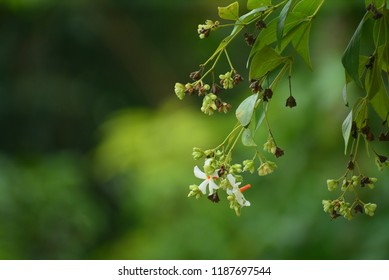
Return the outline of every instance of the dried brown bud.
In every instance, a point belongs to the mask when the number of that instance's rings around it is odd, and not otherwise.
[[[250,47],[254,45],[256,39],[252,34],[244,33],[244,39],[248,46],[250,46]]]
[[[359,204],[357,204],[354,208],[355,213],[363,213],[363,207]]]
[[[267,101],[271,99],[273,95],[273,91],[269,88],[266,88],[264,91],[263,97],[263,101]]]
[[[263,29],[267,27],[266,23],[262,20],[258,20],[256,23],[256,25],[255,25],[258,30],[259,30]]]
[[[276,149],[274,155],[278,158],[284,155],[284,150],[280,149],[282,148],[276,147]]]
[[[215,203],[218,203],[220,200],[217,192],[214,192],[214,193],[208,196],[208,199]]]
[[[295,99],[292,95],[290,96],[289,96],[286,102],[286,107],[288,107],[292,108],[296,106],[297,106],[297,104]]]
[[[243,81],[243,78],[240,74],[236,73],[233,78],[233,84],[236,85]]]
[[[200,78],[201,80],[201,76],[202,76],[200,71],[193,71],[195,72],[191,72],[189,76],[189,77],[195,81],[199,80]]]
[[[262,87],[259,80],[252,79],[251,82],[250,86],[249,86],[254,94],[255,93],[262,91]]]

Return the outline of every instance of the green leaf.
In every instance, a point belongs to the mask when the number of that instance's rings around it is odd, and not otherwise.
[[[250,10],[254,10],[252,9],[259,8],[269,6],[271,6],[272,5],[271,0],[248,0],[247,3],[247,8]]]
[[[276,34],[277,30],[278,18],[274,18],[276,19],[271,20],[265,29],[261,31],[251,50],[249,57],[248,64],[250,59],[254,56],[257,51],[261,49],[266,45],[270,45],[278,39]],[[303,22],[306,21],[306,16],[300,13],[290,13],[288,17],[284,27],[284,32],[287,34],[282,38],[279,50],[281,53],[293,38],[293,36]]]
[[[367,104],[366,99],[362,98],[359,98],[355,103],[353,107],[353,110],[354,120],[358,129],[362,128],[367,118],[367,111],[368,107]]]
[[[304,14],[307,16],[314,16],[320,8],[324,2],[324,0],[302,0],[298,2],[293,9],[293,12],[299,12]]]
[[[342,63],[347,73],[348,73],[358,86],[362,87],[359,76],[359,54],[362,28],[367,19],[368,19],[369,13],[367,12],[359,24],[348,45],[342,57]]]
[[[311,26],[311,22],[309,21],[310,22],[305,22],[299,27],[299,31],[298,32],[294,37],[292,41],[293,46],[300,55],[302,57],[309,68],[312,69],[311,61],[310,56],[309,42],[309,38]]]
[[[239,17],[235,23],[235,25],[230,35],[228,36],[234,36],[239,32],[251,21],[257,17],[259,17],[263,11],[265,11],[269,8],[267,7],[262,7],[253,10]]]
[[[258,130],[261,125],[263,121],[266,116],[267,111],[269,103],[267,102],[266,102],[263,107],[263,112],[262,110],[261,116],[260,116],[256,125],[255,132]]]
[[[242,142],[244,146],[257,146],[257,145],[254,140],[250,129],[249,128],[245,128],[242,134]]]
[[[347,83],[346,83],[343,88],[342,93],[343,100],[346,107],[348,107],[349,106],[347,94]]]
[[[277,40],[280,44],[280,42],[283,36],[285,22],[293,1],[294,0],[289,0],[285,5],[281,11],[280,13],[279,20],[277,26]]]
[[[389,111],[389,97],[387,89],[383,86],[379,89],[379,90],[375,95],[370,101],[371,104],[374,109],[383,121],[386,119]]]
[[[349,140],[351,133],[351,131],[353,119],[352,109],[345,119],[342,125],[342,132],[345,144],[345,154],[347,154],[347,148]]]
[[[237,1],[225,7],[218,7],[218,14],[220,18],[228,20],[237,20],[239,17],[239,4]]]
[[[368,99],[371,100],[384,84],[381,73],[381,68],[379,62],[379,60],[376,60],[373,64],[372,68],[367,70],[367,72],[365,80],[365,87],[367,94]]]
[[[281,64],[286,61],[286,58],[280,55],[274,50],[270,47],[268,46],[264,46],[263,48],[256,53],[252,60],[250,67],[249,74],[249,78],[250,80],[254,78],[254,79],[259,78],[263,76],[274,69]]]
[[[236,111],[236,116],[238,120],[243,127],[247,127],[250,123],[253,115],[256,102],[258,97],[258,93],[256,93],[246,98],[238,107]]]

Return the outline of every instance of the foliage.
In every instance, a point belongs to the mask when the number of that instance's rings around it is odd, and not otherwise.
[[[239,2],[234,2],[227,6],[218,8],[218,14],[221,20],[233,21],[225,24],[212,20],[206,20],[205,24],[198,24],[198,34],[201,39],[208,38],[210,34],[221,28],[232,27],[231,33],[221,41],[213,54],[197,70],[189,75],[193,82],[175,84],[175,93],[181,101],[187,95],[196,94],[203,98],[202,112],[210,116],[216,111],[227,113],[233,106],[224,100],[224,91],[232,89],[244,80],[243,76],[237,72],[227,51],[231,42],[244,30],[250,30],[250,26],[254,26],[255,31],[244,33],[244,39],[251,48],[247,61],[249,86],[253,94],[244,99],[236,110],[237,123],[231,132],[222,143],[214,148],[204,150],[196,147],[192,150],[195,161],[205,157],[204,172],[196,166],[194,170],[195,176],[204,180],[199,186],[191,184],[189,196],[199,198],[205,194],[213,202],[219,202],[219,192],[226,192],[230,206],[239,216],[242,207],[251,205],[241,194],[248,188],[239,186],[243,180],[242,172],[257,172],[261,177],[270,174],[277,168],[276,163],[268,160],[258,148],[255,135],[260,125],[265,125],[268,131],[267,141],[263,145],[263,150],[278,158],[284,155],[284,150],[277,145],[270,124],[268,113],[273,94],[277,94],[278,83],[288,73],[289,93],[285,103],[287,107],[293,108],[298,104],[292,93],[292,69],[296,54],[300,55],[308,67],[312,69],[309,42],[312,23],[325,0],[297,0],[273,1],[263,0],[254,1],[248,0],[247,5],[248,12],[240,16]],[[381,119],[382,125],[379,141],[389,141],[388,121],[389,113],[388,77],[389,53],[388,45],[389,15],[385,1],[366,1],[366,12],[345,50],[342,61],[346,74],[346,85],[344,91],[344,98],[347,105],[347,84],[353,81],[365,91],[365,96],[358,99],[343,123],[342,130],[347,154],[348,144],[353,137],[353,143],[349,153],[350,159],[345,174],[339,178],[327,180],[328,189],[333,192],[342,181],[341,194],[336,200],[322,200],[324,211],[329,213],[333,219],[342,216],[350,220],[354,215],[352,211],[373,216],[377,205],[363,202],[359,196],[360,191],[366,186],[372,189],[377,179],[366,176],[358,166],[358,155],[360,139],[365,141],[367,152],[371,149],[375,155],[379,170],[389,165],[388,156],[379,154],[371,145],[375,137],[369,125],[374,119],[369,112],[370,104]],[[244,146],[254,150],[252,157],[241,162],[233,162],[233,152],[240,137]],[[372,41],[370,48],[371,53],[368,57],[361,54],[360,48],[363,31],[372,36],[366,41]],[[215,80],[216,65],[224,54],[230,68],[225,73],[218,75],[220,83]],[[347,202],[348,192],[352,196],[353,202]],[[371,21],[370,30],[362,30]]]

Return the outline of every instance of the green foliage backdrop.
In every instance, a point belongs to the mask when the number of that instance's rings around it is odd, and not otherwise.
[[[255,176],[251,177],[252,188],[248,191],[255,204],[244,209],[244,215],[238,217],[226,211],[226,202],[215,204],[186,198],[195,163],[190,157],[193,145],[216,146],[232,128],[224,118],[206,116],[197,112],[201,105],[196,101],[182,103],[175,98],[172,86],[176,80],[187,80],[187,74],[209,55],[207,48],[212,48],[224,36],[214,33],[206,42],[198,40],[196,29],[198,23],[214,16],[214,7],[225,5],[227,1],[162,1],[90,0],[61,2],[45,0],[7,0],[0,3],[0,169],[0,259],[329,259],[389,259],[388,215],[389,179],[387,173],[378,173],[370,163],[363,167],[372,175],[380,176],[380,181],[370,198],[379,204],[374,219],[365,216],[354,221],[340,220],[333,221],[322,212],[321,201],[328,193],[325,181],[329,174],[337,174],[347,166],[348,157],[342,158],[343,142],[340,125],[349,112],[342,104],[343,71],[340,57],[364,12],[364,1],[327,1],[312,27],[311,38],[313,73],[299,59],[294,68],[293,89],[299,106],[293,110],[271,111],[271,118],[279,125],[274,133],[286,152],[278,163],[279,172],[260,180]],[[240,85],[228,98],[234,109],[239,105],[238,92],[246,92],[246,86]],[[273,101],[283,103],[289,89],[286,82],[279,85],[279,94]],[[231,56],[238,57],[239,72],[245,72],[246,57],[230,51]],[[242,41],[234,43],[237,50],[246,46]],[[242,160],[246,151],[240,150]]]

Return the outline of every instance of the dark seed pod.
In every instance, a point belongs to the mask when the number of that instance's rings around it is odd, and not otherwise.
[[[276,157],[277,158],[278,158],[284,155],[284,150],[280,149],[282,148],[276,147],[276,150],[274,154]]]
[[[208,196],[208,199],[213,202],[216,203],[218,203],[220,200],[217,192],[214,192],[214,193]]]
[[[357,204],[354,208],[355,213],[363,213],[363,207],[359,204]]]
[[[286,101],[286,107],[288,107],[292,108],[296,106],[297,106],[297,104],[295,98],[293,96],[289,96],[287,100]]]
[[[269,88],[268,88],[264,90],[263,99],[265,101],[267,101],[271,99],[273,95],[273,91]]]

